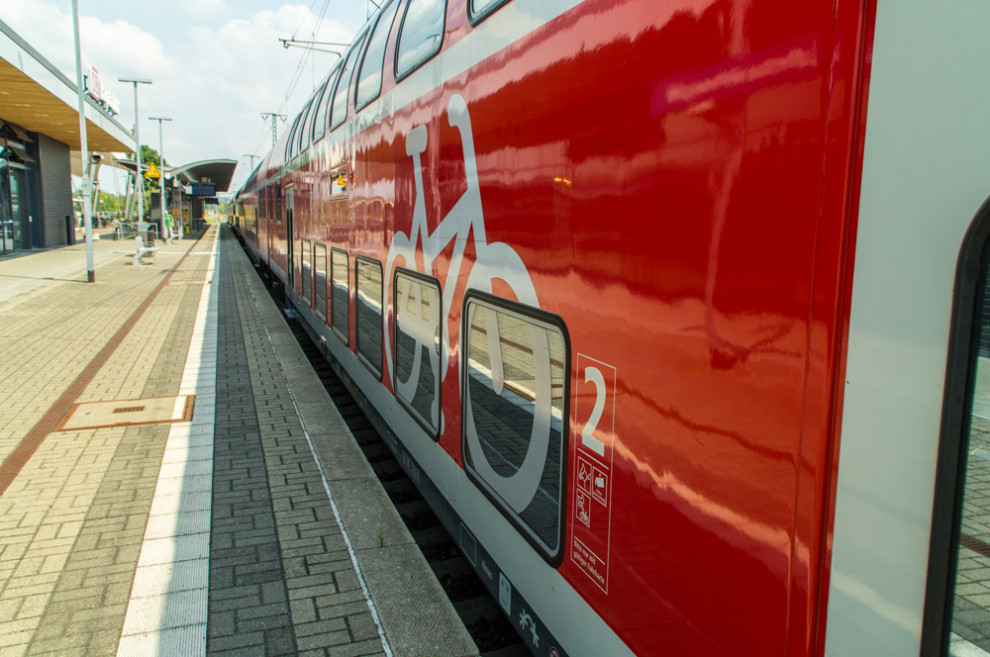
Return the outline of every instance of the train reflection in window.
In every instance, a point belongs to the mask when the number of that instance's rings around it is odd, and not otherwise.
[[[331,322],[333,329],[346,344],[349,340],[349,272],[348,257],[347,252],[339,249],[331,249],[331,279],[332,283],[331,314]]]
[[[439,410],[440,388],[440,350],[441,332],[440,285],[434,280],[401,271],[396,274],[394,307],[395,311],[395,370],[394,389],[397,398],[423,427],[435,437],[439,435],[440,421]]]
[[[565,426],[566,374],[569,370],[566,343],[561,324],[546,314],[487,296],[471,293],[465,309],[464,410],[463,452],[465,467],[471,477],[516,525],[549,562],[560,563],[563,528],[563,499],[565,467]]]
[[[380,378],[382,371],[383,314],[382,307],[382,269],[379,262],[359,256],[356,260],[356,328],[357,352],[367,366]]]
[[[315,243],[314,248],[314,265],[315,275],[314,298],[316,311],[321,318],[327,320],[327,248],[325,244],[319,243]]]

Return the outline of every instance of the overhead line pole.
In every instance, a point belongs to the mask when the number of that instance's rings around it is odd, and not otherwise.
[[[276,146],[277,138],[277,128],[276,119],[281,119],[284,123],[287,117],[283,114],[269,112],[260,114],[264,120],[271,118],[272,124],[272,147]]]

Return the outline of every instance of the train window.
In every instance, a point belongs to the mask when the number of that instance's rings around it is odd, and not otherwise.
[[[446,7],[446,0],[410,0],[407,4],[402,26],[399,34],[396,61],[396,77],[401,78],[406,76],[437,53],[442,45]]]
[[[311,261],[311,242],[303,238],[300,242],[300,266],[301,288],[301,294],[307,305],[311,305],[311,282],[312,278]]]
[[[385,50],[398,4],[397,0],[382,11],[368,43],[358,78],[356,97],[356,102],[358,109],[363,108],[381,94]]]
[[[336,88],[333,96],[331,112],[331,129],[337,128],[346,120],[347,112],[347,100],[349,96],[351,78],[355,62],[358,58],[362,43],[366,32],[363,32],[356,40],[346,56]]]
[[[327,249],[326,245],[321,243],[314,243],[314,306],[319,316],[326,321],[327,318]]]
[[[382,373],[383,315],[382,302],[383,298],[382,277],[382,267],[378,261],[359,256],[356,260],[356,342],[357,352],[362,361],[380,378]]]
[[[508,0],[470,0],[469,5],[469,16],[472,23],[477,24],[500,7],[507,4]]]
[[[926,615],[922,637],[922,654],[960,655],[987,655],[990,650],[990,510],[990,403],[990,204],[989,200],[981,210],[968,235],[959,258],[945,391],[930,552],[930,562],[926,595]]]
[[[332,82],[334,78],[334,73],[332,73],[323,84],[317,94],[313,110],[314,114],[312,125],[312,143],[316,143],[324,137],[326,129],[326,113],[327,103],[323,101],[329,96],[327,92],[332,86]]]
[[[305,151],[309,145],[309,136],[311,132],[311,110],[314,99],[310,99],[310,101],[305,107],[301,115],[302,119],[299,126],[298,135],[298,143],[299,152]]]
[[[287,139],[285,158],[286,161],[290,160],[295,155],[294,140],[300,119],[299,115],[294,120]]]
[[[333,329],[344,342],[345,344],[349,342],[349,268],[347,252],[340,249],[333,248],[331,252],[331,324]]]
[[[440,282],[417,273],[399,270],[395,277],[393,308],[395,315],[394,372],[393,387],[397,399],[429,433],[438,438],[440,425],[441,329]]]
[[[569,366],[568,344],[562,321],[552,315],[485,294],[467,292],[463,317],[463,420],[462,450],[465,468],[471,478],[519,529],[529,542],[553,565],[562,561],[564,502],[566,470],[566,407]]]

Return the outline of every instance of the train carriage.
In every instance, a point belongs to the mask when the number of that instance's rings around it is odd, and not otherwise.
[[[368,22],[237,196],[237,225],[253,255],[282,280],[305,325],[360,392],[373,417],[535,655],[987,655],[990,643],[980,632],[982,559],[990,559],[990,534],[978,513],[985,424],[979,373],[988,226],[990,80],[990,5],[975,0],[941,3],[832,0],[390,0]]]

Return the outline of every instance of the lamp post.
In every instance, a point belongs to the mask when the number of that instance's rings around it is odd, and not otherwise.
[[[80,146],[82,161],[82,204],[86,250],[87,282],[95,282],[95,271],[93,249],[93,241],[91,215],[91,196],[90,159],[88,151],[87,133],[81,62],[81,49],[80,42],[77,0],[72,0],[72,4],[76,68],[76,75],[80,129]]]
[[[151,84],[151,80],[139,79],[132,79],[118,78],[118,82],[133,83],[134,93],[135,117],[135,125],[134,132],[136,148],[136,185],[138,200],[138,218],[139,226],[143,219],[143,173],[141,169],[141,159],[139,129],[138,84]]]
[[[162,117],[148,117],[150,120],[159,121],[159,134],[160,142],[159,155],[161,164],[160,193],[161,212],[160,221],[160,233],[164,239],[166,232],[165,224],[166,218],[165,186],[166,180],[164,159],[163,148],[162,125],[164,121],[172,121],[172,118]]]

